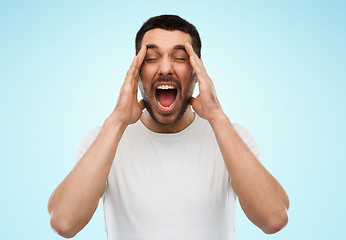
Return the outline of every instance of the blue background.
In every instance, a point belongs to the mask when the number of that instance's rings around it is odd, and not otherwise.
[[[236,239],[344,239],[344,232],[346,209],[345,178],[346,90],[345,57],[346,27],[346,5],[345,1],[186,1],[127,1],[123,3],[115,1],[17,1],[13,0],[0,2],[0,100],[2,137],[0,141],[1,239],[62,239],[50,229],[46,205],[50,194],[74,166],[76,149],[87,132],[95,126],[100,126],[113,109],[121,86],[134,54],[134,40],[136,32],[149,17],[166,13],[177,14],[194,24],[199,31],[202,41],[202,57],[209,75],[213,79],[220,102],[232,122],[238,122],[249,129],[257,141],[261,151],[263,164],[276,177],[286,190],[291,200],[290,221],[286,228],[274,235],[266,235],[249,221],[238,205],[236,232]],[[101,203],[90,222],[74,239],[106,239]]]

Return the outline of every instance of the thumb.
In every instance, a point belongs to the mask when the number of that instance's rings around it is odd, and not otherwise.
[[[145,104],[143,99],[138,102],[140,103],[138,103],[142,111],[145,109]]]
[[[195,100],[195,98],[193,97],[191,97],[189,103],[189,105],[192,105]]]
[[[199,94],[196,98],[192,97],[190,100],[190,103],[189,104],[191,105],[193,109],[197,114],[201,116],[202,108],[200,100],[200,96]]]

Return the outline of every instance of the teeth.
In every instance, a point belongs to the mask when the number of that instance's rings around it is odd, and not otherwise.
[[[166,110],[168,110],[172,108],[174,103],[174,102],[170,105],[172,106],[166,107],[162,106],[158,100],[158,104],[161,105],[159,106]]]
[[[156,88],[158,89],[164,89],[162,90],[171,89],[175,89],[175,87],[171,85],[161,85]]]

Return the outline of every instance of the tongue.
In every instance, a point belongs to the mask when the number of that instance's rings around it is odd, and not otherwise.
[[[165,107],[167,107],[171,106],[174,100],[175,94],[175,90],[160,90],[159,93],[158,99],[161,105]]]

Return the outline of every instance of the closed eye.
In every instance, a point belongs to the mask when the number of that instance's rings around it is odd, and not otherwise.
[[[144,60],[147,62],[153,62],[158,59],[156,58],[148,58]]]
[[[182,57],[173,57],[174,60],[182,61],[186,61],[189,59]]]
[[[173,59],[182,60],[188,60],[187,57],[183,56],[173,56]]]

